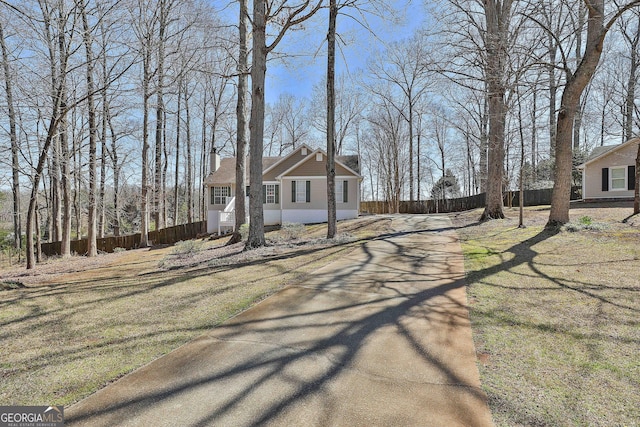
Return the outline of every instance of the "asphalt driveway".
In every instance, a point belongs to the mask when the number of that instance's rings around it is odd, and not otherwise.
[[[456,235],[447,216],[393,216],[393,233],[368,242],[346,257],[319,270],[308,281],[287,288],[203,336],[138,370],[65,410],[66,425],[114,426],[492,426],[491,416],[480,386],[466,303],[463,261]]]

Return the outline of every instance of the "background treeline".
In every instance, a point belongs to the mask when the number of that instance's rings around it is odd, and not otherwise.
[[[209,154],[214,146],[225,156],[235,155],[238,39],[236,2],[185,0],[9,0],[0,2],[0,35],[2,59],[0,99],[0,196],[3,225],[12,229],[7,238],[17,247],[28,223],[33,223],[34,238],[64,243],[76,238],[144,231],[206,219],[202,181],[208,172]],[[445,199],[485,192],[488,178],[490,143],[489,83],[494,77],[492,46],[500,46],[500,80],[504,104],[504,152],[502,189],[517,189],[521,174],[524,188],[547,188],[553,185],[557,120],[562,92],[585,55],[589,18],[588,2],[565,0],[483,2],[476,0],[442,0],[411,8],[425,16],[424,24],[411,33],[385,41],[384,25],[401,25],[406,3],[357,0],[339,3],[338,42],[346,53],[356,45],[360,56],[338,55],[339,68],[336,83],[336,145],[338,154],[360,154],[364,200],[386,200],[397,206],[401,200]],[[582,162],[593,146],[623,142],[639,131],[640,115],[637,91],[640,57],[638,1],[618,5],[602,2],[607,23],[611,22],[597,69],[581,96],[573,124],[572,142],[574,165]],[[279,156],[303,143],[324,148],[326,135],[326,83],[319,80],[309,96],[300,95],[295,84],[265,105],[264,156]],[[324,7],[289,35],[268,68],[322,66],[328,12]],[[492,3],[500,3],[499,32],[492,32],[488,26]],[[267,5],[295,8],[305,2],[279,0]],[[633,5],[618,17],[615,13],[629,5]]]

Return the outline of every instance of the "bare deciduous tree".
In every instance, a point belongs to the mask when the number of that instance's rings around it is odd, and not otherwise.
[[[246,221],[246,211],[245,194],[247,138],[246,119],[246,111],[248,76],[248,44],[247,40],[248,16],[247,0],[240,0],[239,17],[239,49],[237,70],[238,74],[238,81],[236,111],[236,170],[235,181],[236,185],[235,192],[235,224],[234,233],[228,243],[229,244],[239,243],[242,239],[240,230]]]
[[[369,68],[371,72],[377,79],[391,83],[400,90],[406,99],[406,111],[400,111],[408,124],[409,137],[409,200],[413,201],[415,197],[414,186],[415,182],[414,175],[414,131],[415,126],[414,122],[416,106],[429,87],[428,78],[430,74],[430,55],[429,48],[432,44],[421,32],[406,41],[391,44]]]
[[[264,219],[262,205],[262,169],[265,101],[264,93],[268,54],[277,46],[289,29],[307,20],[319,10],[322,4],[321,0],[314,5],[308,0],[293,4],[287,4],[286,0],[277,4],[271,3],[264,0],[255,0],[253,6],[253,25],[252,29],[253,41],[251,78],[252,86],[252,100],[250,122],[250,226],[246,249],[261,247],[265,245],[264,226]],[[271,42],[267,45],[267,25],[274,20],[278,27],[275,36]]]
[[[335,127],[335,61],[336,39],[336,23],[338,12],[338,6],[336,0],[330,0],[329,7],[329,21],[327,39],[328,46],[327,51],[327,74],[326,95],[327,117],[326,121],[327,125],[326,137],[327,157],[326,167],[327,187],[327,213],[328,217],[327,238],[330,239],[334,238],[337,232],[336,196],[335,181],[336,172],[335,167],[336,144]]]
[[[493,0],[488,0],[483,3],[486,23],[485,46],[486,50],[485,65],[486,70],[485,74],[487,87],[489,127],[488,140],[488,178],[486,196],[486,206],[480,220],[504,218],[503,207],[503,179],[505,148],[505,124],[507,112],[506,97],[507,86],[506,71],[508,57],[509,35],[509,28],[512,10],[512,0],[497,1]]]
[[[633,7],[640,6],[640,0],[631,1],[616,9],[609,21],[605,22],[605,0],[585,0],[588,7],[588,18],[585,50],[581,61],[573,72],[565,62],[566,84],[563,91],[560,108],[557,118],[557,140],[556,145],[554,175],[555,179],[552,196],[552,203],[547,226],[555,226],[567,223],[569,219],[569,208],[572,174],[572,143],[574,119],[582,93],[591,80],[594,74],[602,53],[605,37],[618,18],[627,10]]]
[[[20,168],[18,154],[19,150],[18,143],[19,145],[16,124],[16,115],[14,107],[13,92],[13,79],[10,68],[9,61],[9,56],[4,33],[2,20],[0,20],[0,47],[2,55],[3,70],[5,83],[5,90],[9,122],[9,133],[11,144],[12,180],[13,210],[13,215],[14,247],[19,250],[21,247],[21,213],[19,176]]]
[[[96,120],[96,111],[94,99],[94,59],[92,43],[92,31],[88,24],[87,11],[87,4],[82,0],[80,7],[80,12],[82,21],[83,35],[83,42],[85,46],[86,58],[86,70],[89,137],[89,195],[88,218],[88,249],[87,256],[92,257],[97,256],[97,243],[96,239],[97,227],[97,191],[96,166],[97,158],[96,156],[98,131]]]

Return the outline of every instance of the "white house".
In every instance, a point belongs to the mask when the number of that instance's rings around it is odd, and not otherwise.
[[[583,178],[582,183],[582,200],[611,199],[633,199],[635,186],[635,166],[640,138],[634,138],[622,144],[617,145],[596,147],[586,162],[577,168],[582,171]]]
[[[280,157],[263,157],[263,208],[265,225],[276,225],[284,222],[301,223],[319,223],[327,221],[326,152],[320,149],[311,149],[308,145],[303,145],[286,156]],[[204,181],[206,189],[208,214],[207,219],[207,232],[219,232],[225,228],[233,228],[235,221],[235,158],[227,158],[221,159],[217,153],[211,153],[211,171]],[[360,183],[363,179],[359,172],[359,161],[357,156],[336,156],[336,211],[338,220],[355,218],[359,215],[360,201]],[[249,182],[248,167],[246,181]],[[248,196],[248,186],[244,192]]]

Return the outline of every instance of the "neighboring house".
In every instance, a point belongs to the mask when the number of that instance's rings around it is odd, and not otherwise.
[[[327,221],[327,208],[326,153],[320,149],[312,149],[306,145],[302,145],[291,153],[283,157],[263,157],[263,208],[265,225],[275,225],[287,222],[296,223],[318,223]],[[207,204],[207,232],[220,232],[224,229],[233,228],[235,221],[235,158],[227,158],[221,159],[217,153],[211,153],[211,172],[204,181]],[[336,212],[338,220],[355,218],[359,215],[360,195],[360,184],[362,177],[359,173],[359,162],[357,156],[336,156]],[[249,168],[247,167],[246,183],[249,184]],[[249,205],[247,196],[247,223]],[[244,194],[248,196],[248,186]]]
[[[583,178],[582,183],[582,200],[611,199],[633,199],[635,186],[635,166],[640,138],[633,138],[625,143],[618,145],[596,147],[586,162],[577,168],[582,171]]]

